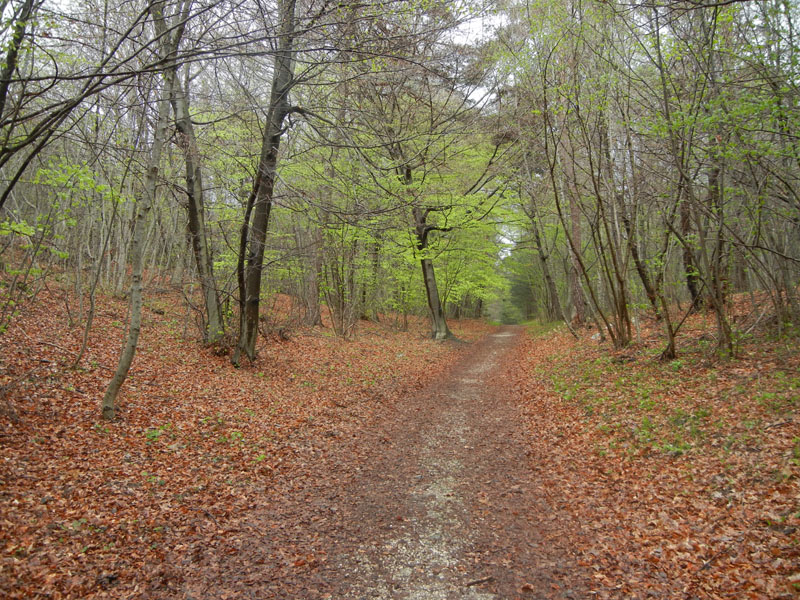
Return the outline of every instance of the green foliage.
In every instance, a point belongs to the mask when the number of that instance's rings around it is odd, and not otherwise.
[[[13,222],[8,219],[0,222],[0,236],[16,235],[30,237],[36,234],[36,228],[24,222]]]
[[[171,434],[172,426],[171,422],[166,424],[155,427],[151,427],[145,430],[145,437],[148,443],[153,443],[159,440],[164,433],[169,432],[173,438],[175,434]]]

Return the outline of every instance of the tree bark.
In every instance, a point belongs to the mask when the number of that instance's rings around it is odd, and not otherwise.
[[[148,215],[155,201],[160,162],[165,141],[169,108],[167,98],[168,92],[164,89],[163,96],[158,102],[158,116],[151,149],[141,202],[136,215],[131,249],[132,277],[130,292],[130,319],[127,339],[121,353],[116,371],[109,384],[102,402],[102,417],[108,421],[116,417],[116,401],[119,391],[127,376],[135,354],[141,327],[143,258]]]
[[[454,337],[447,324],[436,281],[434,267],[431,259],[423,255],[420,261],[431,319],[432,331],[431,337],[436,340],[442,340]],[[430,209],[422,209],[414,206],[413,213],[415,224],[415,231],[417,238],[417,248],[422,254],[428,248],[428,234],[434,230],[445,230],[441,228],[437,228],[427,224],[427,219]]]
[[[266,235],[272,204],[280,144],[283,133],[283,122],[290,110],[288,94],[294,82],[294,64],[292,53],[295,31],[295,0],[284,0],[280,3],[281,25],[279,48],[275,59],[268,114],[260,158],[252,192],[249,197],[245,221],[242,228],[240,249],[247,251],[245,256],[240,256],[238,274],[240,290],[240,324],[239,341],[232,357],[233,364],[238,365],[243,352],[251,361],[255,359],[255,349],[258,331],[260,296]],[[252,225],[247,221],[252,213]]]

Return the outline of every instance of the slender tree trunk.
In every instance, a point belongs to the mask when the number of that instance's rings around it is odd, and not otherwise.
[[[700,281],[698,269],[695,264],[694,253],[691,247],[690,237],[691,227],[690,207],[687,199],[679,199],[680,205],[680,221],[681,235],[684,240],[682,256],[687,288],[690,295],[691,305],[693,310],[699,310],[702,306],[702,300],[700,292]]]
[[[701,301],[699,285],[699,273],[695,265],[694,253],[689,236],[691,228],[691,217],[689,201],[692,200],[691,181],[687,175],[684,163],[684,150],[679,143],[672,122],[672,113],[669,87],[662,52],[662,42],[660,32],[659,13],[654,11],[654,25],[656,56],[656,65],[659,75],[662,106],[663,113],[668,126],[670,151],[679,179],[678,184],[679,194],[676,199],[679,205],[680,227],[680,238],[683,248],[682,256],[687,286],[692,304],[692,310],[699,310]]]
[[[137,207],[131,206],[123,205],[122,210],[124,211],[120,219],[116,228],[116,238],[114,246],[117,250],[115,258],[116,260],[116,265],[112,262],[115,272],[113,284],[114,295],[117,297],[122,297],[124,293],[129,255],[131,243],[126,232],[130,231],[130,221],[135,221],[132,214],[125,214],[131,211],[135,211]],[[143,230],[142,235],[146,233]]]
[[[188,230],[203,295],[206,319],[204,339],[207,343],[213,343],[224,334],[224,326],[220,304],[213,272],[213,263],[209,246],[205,222],[204,193],[200,155],[190,111],[187,90],[183,89],[178,74],[178,65],[175,61],[175,55],[180,45],[186,22],[188,22],[191,0],[184,0],[183,4],[175,17],[176,25],[168,30],[166,21],[159,4],[153,7],[155,28],[164,46],[164,59],[168,61],[168,65],[163,74],[174,116],[175,127],[180,134],[186,172],[185,176],[188,205]]]
[[[144,249],[148,215],[155,201],[160,162],[165,141],[169,109],[166,90],[164,96],[159,100],[157,121],[140,205],[135,218],[133,238],[130,252],[132,265],[132,281],[130,291],[130,320],[127,339],[121,353],[116,371],[109,384],[102,402],[102,415],[104,419],[111,420],[116,416],[116,401],[119,391],[127,376],[136,351],[141,325],[142,299],[142,280]]]
[[[578,254],[581,248],[581,234],[580,211],[577,201],[573,193],[569,193],[569,203],[570,219],[569,226],[571,230],[572,243],[569,247],[570,265],[568,276],[572,302],[575,313],[574,321],[576,326],[583,326],[586,322],[586,303],[582,287],[580,282],[581,258]]]
[[[530,208],[529,216],[534,244],[545,281],[547,300],[547,317],[550,322],[561,318],[565,323],[569,321],[563,311],[554,279],[551,272],[549,260],[550,256],[540,234],[539,227],[540,220],[534,189],[529,187]],[[528,157],[526,157],[525,164],[527,179],[530,187],[533,178],[529,164]]]
[[[541,238],[538,226],[538,220],[534,219],[531,224],[534,240],[535,249],[536,249],[545,282],[548,301],[548,311],[547,309],[548,320],[552,321],[559,319],[567,320],[564,315],[562,309],[555,283],[550,270],[549,260],[549,255],[546,251]]]
[[[311,232],[302,231],[299,227],[295,227],[295,237],[299,254],[305,259],[308,265],[302,276],[302,299],[304,306],[303,322],[307,325],[312,327],[322,325],[320,303],[320,288],[319,283],[322,276],[322,260],[321,253],[322,243],[321,234],[318,224],[311,223]]]
[[[726,291],[727,280],[724,274],[724,245],[723,241],[724,219],[724,208],[721,195],[720,183],[721,169],[716,161],[709,174],[708,207],[709,212],[716,217],[717,222],[716,241],[712,254],[709,258],[707,249],[708,245],[704,229],[699,227],[699,238],[704,269],[710,278],[710,283],[707,297],[716,317],[718,338],[718,349],[732,357],[735,353],[735,348],[733,340],[733,331],[725,313]]]
[[[107,252],[108,243],[110,239],[117,210],[117,204],[113,202],[113,210],[108,230],[104,238],[101,248],[98,249],[98,254],[97,259],[93,261],[93,277],[89,292],[89,309],[87,315],[83,333],[81,347],[76,357],[71,365],[71,368],[76,368],[82,359],[88,346],[89,335],[91,330],[95,313],[95,304],[96,290],[98,286],[102,269],[102,261],[103,257]]]
[[[569,278],[570,266],[580,270],[575,276],[582,276],[587,284],[587,293],[592,303],[592,317],[597,324],[600,335],[604,336],[600,319],[616,347],[616,334],[611,324],[603,311],[590,281],[590,276],[584,263],[580,251],[580,239],[576,240],[574,234],[580,235],[580,221],[576,230],[575,214],[572,209],[577,208],[577,203],[570,202],[570,219],[567,218],[563,204],[564,184],[565,177],[563,172],[559,172],[559,158],[558,141],[554,134],[548,104],[546,92],[544,98],[545,133],[544,138],[548,169],[556,209],[565,234],[570,252],[570,261],[567,269]],[[585,301],[579,280],[576,280],[573,293]]]
[[[188,204],[188,229],[203,294],[207,322],[204,334],[206,343],[212,343],[218,340],[224,332],[224,327],[213,269],[213,263],[205,225],[204,192],[199,151],[186,95],[173,69],[168,69],[164,76],[171,89],[171,101],[175,117],[175,124],[183,139],[181,146],[183,150],[186,169],[186,185]]]
[[[664,329],[667,335],[668,341],[666,348],[661,352],[660,359],[663,361],[667,361],[675,359],[677,355],[676,351],[675,332],[670,316],[668,305],[664,296],[660,295],[663,312]]]
[[[618,201],[623,223],[628,239],[628,244],[635,267],[657,320],[661,320],[661,314],[658,302],[658,278],[654,284],[640,251],[640,239],[638,232],[640,192],[639,187],[639,172],[630,127],[625,128],[625,143],[628,156],[628,161],[631,172],[631,211],[627,210],[624,194],[618,194]],[[626,118],[630,119],[630,115],[626,114]]]
[[[622,219],[629,241],[630,252],[637,272],[644,288],[647,297],[654,311],[656,318],[660,319],[661,315],[658,303],[658,297],[643,260],[639,252],[638,236],[631,221],[627,215],[623,214]]]
[[[276,55],[268,115],[259,162],[253,189],[248,200],[246,220],[243,226],[241,249],[246,250],[246,256],[240,256],[239,280],[240,284],[240,324],[239,341],[232,357],[233,364],[238,365],[243,352],[251,361],[255,359],[258,328],[261,285],[267,228],[271,211],[278,159],[278,153],[283,131],[283,122],[290,110],[288,95],[294,80],[294,63],[292,54],[295,22],[295,0],[284,0],[280,3],[281,27],[279,49]],[[252,211],[252,226],[246,222]]]

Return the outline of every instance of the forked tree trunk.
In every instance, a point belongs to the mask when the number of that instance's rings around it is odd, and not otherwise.
[[[413,211],[417,241],[417,249],[423,254],[420,262],[424,281],[431,320],[432,330],[432,339],[442,340],[454,337],[447,324],[436,281],[432,260],[423,255],[428,246],[428,235],[433,230],[444,231],[449,229],[432,226],[427,224],[427,217],[431,209],[422,209],[414,206]]]
[[[109,384],[102,402],[102,415],[104,419],[111,420],[116,416],[116,401],[119,391],[127,376],[135,354],[141,327],[143,258],[148,215],[155,201],[159,167],[165,141],[169,108],[166,89],[158,103],[158,116],[140,204],[135,219],[134,230],[130,253],[132,266],[132,279],[130,291],[130,319],[127,339],[121,353],[116,371]]]
[[[281,25],[279,48],[275,60],[268,115],[258,167],[241,232],[240,255],[237,270],[239,284],[240,330],[238,343],[231,360],[234,365],[239,365],[242,352],[251,360],[255,360],[258,329],[261,285],[266,236],[272,204],[280,143],[283,133],[283,122],[290,110],[288,95],[293,83],[294,63],[292,53],[295,23],[295,0],[284,0],[280,3]],[[248,221],[252,213],[252,226]]]
[[[164,57],[169,63],[163,74],[166,88],[173,110],[175,127],[181,135],[181,146],[184,157],[186,172],[185,176],[188,205],[188,230],[203,294],[206,319],[204,339],[207,343],[212,343],[219,339],[225,331],[213,271],[213,264],[206,231],[204,204],[204,194],[200,155],[190,112],[188,97],[178,77],[175,55],[180,45],[186,22],[189,18],[190,2],[186,1],[175,18],[177,24],[168,31],[167,25],[160,4],[153,7],[155,29],[164,44]]]

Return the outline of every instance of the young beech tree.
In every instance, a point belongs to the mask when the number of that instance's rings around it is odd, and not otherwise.
[[[109,420],[116,416],[116,399],[119,391],[127,376],[135,354],[141,327],[142,299],[142,282],[145,235],[149,213],[156,200],[159,172],[166,138],[169,114],[168,91],[156,88],[161,97],[156,104],[157,108],[149,153],[141,195],[137,201],[137,207],[131,251],[132,280],[130,290],[130,318],[127,338],[121,353],[116,371],[109,384],[102,401],[102,417]]]

